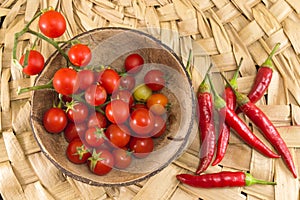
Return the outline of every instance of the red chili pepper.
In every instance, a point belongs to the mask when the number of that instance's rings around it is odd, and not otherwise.
[[[215,130],[213,118],[213,107],[212,96],[210,92],[210,87],[208,82],[207,75],[206,75],[199,87],[197,95],[198,102],[199,120],[199,126],[201,146],[200,151],[200,160],[199,165],[196,171],[196,174],[199,174],[206,170],[210,164],[213,158],[215,149]]]
[[[297,178],[297,174],[295,166],[293,161],[292,156],[286,144],[280,135],[276,128],[266,115],[253,103],[250,101],[248,97],[234,90],[237,100],[238,105],[239,103],[239,107],[243,112],[261,131],[261,132],[267,140],[268,140],[281,156],[289,169],[295,178]]]
[[[226,124],[230,126],[247,144],[264,155],[271,158],[278,158],[279,156],[271,151],[260,139],[255,136],[244,122],[238,116],[234,111],[226,107],[226,103],[225,102],[217,93],[214,88],[212,84],[211,85],[212,92],[214,96],[214,98],[215,108],[218,110],[225,109],[226,112],[225,119]]]
[[[202,188],[210,188],[231,187],[237,187],[250,186],[254,184],[272,185],[276,185],[276,183],[274,182],[265,181],[254,178],[252,175],[248,174],[250,173],[238,172],[223,171],[217,173],[198,175],[184,174],[180,174],[175,177],[182,183],[195,187]]]
[[[217,149],[215,159],[212,164],[212,166],[214,166],[220,163],[224,157],[228,146],[230,134],[230,128],[226,123],[225,121],[226,109],[221,109],[219,113],[219,135],[217,143]],[[226,104],[228,109],[234,110],[236,106],[236,98],[234,93],[229,85],[227,85],[226,84],[224,93]],[[243,59],[242,57],[241,59],[238,68],[235,72],[233,77],[230,81],[231,85],[234,85],[237,89],[237,80],[239,72]]]
[[[271,52],[268,57],[263,64],[259,68],[255,78],[254,82],[250,91],[247,96],[252,103],[256,103],[265,93],[269,86],[272,78],[273,73],[273,69],[272,58],[279,47],[281,43],[277,43]],[[236,113],[240,113],[242,111],[238,108],[236,111]]]

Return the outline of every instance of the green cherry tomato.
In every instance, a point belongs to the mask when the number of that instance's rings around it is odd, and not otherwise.
[[[148,98],[152,95],[152,91],[147,85],[143,84],[139,85],[134,89],[133,96],[136,101],[142,102],[146,102]]]

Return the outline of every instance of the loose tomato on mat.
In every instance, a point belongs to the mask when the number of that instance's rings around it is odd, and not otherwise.
[[[41,53],[35,50],[30,50],[28,54],[27,64],[25,67],[24,64],[26,54],[22,55],[19,62],[24,68],[23,67],[23,72],[28,75],[34,75],[38,74],[43,70],[44,66],[44,58]]]
[[[142,108],[138,108],[131,113],[129,121],[130,128],[138,135],[141,136],[147,136],[154,128],[154,116],[148,109]]]
[[[85,163],[90,156],[91,158],[91,154],[89,151],[82,142],[79,138],[77,138],[73,140],[68,144],[67,150],[66,148],[66,153],[67,157],[72,163],[79,164]]]
[[[73,122],[77,123],[81,123],[81,122],[85,121],[89,114],[89,110],[86,104],[82,102],[80,102],[72,101],[71,103],[67,103],[67,109],[66,111],[68,119]]]
[[[132,137],[129,143],[129,148],[133,151],[133,155],[137,158],[144,158],[146,157],[153,151],[154,147],[154,143],[152,138],[142,138]]]
[[[114,158],[114,167],[118,168],[119,169],[125,169],[131,164],[132,160],[132,152],[126,150],[121,148],[118,148],[113,150],[112,154]]]
[[[105,132],[105,134],[107,138],[111,143],[113,146],[121,148],[126,146],[127,145],[129,141],[131,136],[130,135],[130,131],[125,125],[121,125],[111,124],[112,125],[108,126]]]
[[[93,112],[88,118],[87,123],[88,128],[96,127],[101,128],[106,128],[108,124],[108,122],[104,114],[101,113],[96,111],[97,112]]]
[[[67,142],[71,142],[73,139],[78,138],[83,138],[85,132],[87,128],[85,123],[76,123],[76,124],[72,122],[68,122],[68,123],[65,129],[64,130],[64,136]]]
[[[127,121],[128,118],[130,114],[129,106],[128,103],[125,102],[119,99],[115,99],[117,100],[113,100],[106,105],[105,112],[106,116],[109,121],[115,124],[121,124]]]
[[[108,94],[112,94],[114,91],[114,90],[118,89],[119,85],[119,81],[120,77],[118,73],[113,69],[107,68],[109,69],[105,69],[102,71],[100,71],[98,79],[99,84],[105,88]]]
[[[68,96],[75,93],[78,90],[79,86],[78,78],[77,73],[74,69],[68,68],[59,68],[54,75],[53,80],[53,86],[56,91],[60,94]]]
[[[158,115],[162,115],[166,113],[166,107],[168,103],[168,99],[165,95],[160,93],[158,93],[151,95],[147,100],[147,106],[151,112]]]
[[[162,71],[158,70],[151,70],[147,72],[144,78],[144,83],[153,91],[158,91],[165,87],[165,83],[166,85],[165,81],[164,74]]]
[[[56,38],[60,36],[65,32],[66,28],[66,21],[64,17],[61,13],[54,10],[49,10],[42,14],[39,19],[39,28],[44,35],[50,38]]]
[[[94,128],[88,128],[85,133],[85,140],[88,145],[94,147],[98,147],[104,143],[106,139],[105,132],[104,134],[104,129],[100,128],[92,127]]]
[[[138,54],[130,54],[130,55],[126,57],[124,64],[124,65],[126,72],[131,73],[131,74],[139,72],[141,70],[144,63],[144,59]]]
[[[78,67],[82,67],[88,65],[91,60],[92,56],[92,54],[90,48],[86,45],[82,44],[79,43],[74,45],[69,49],[68,54],[69,59],[72,64]]]
[[[94,150],[91,157],[89,159],[88,157],[87,163],[90,170],[92,172],[98,175],[104,175],[108,173],[112,170],[112,168],[114,165],[114,158],[112,154],[109,151],[105,150]]]
[[[85,99],[87,103],[93,106],[97,106],[101,105],[106,101],[107,97],[107,93],[105,89],[105,88],[100,85],[92,85],[88,87],[85,92]]]
[[[43,123],[44,127],[48,132],[56,134],[62,132],[65,128],[67,125],[68,120],[65,112],[63,109],[59,108],[52,107],[46,111],[43,117]]]
[[[85,90],[91,85],[95,83],[94,75],[93,71],[89,70],[82,70],[78,72],[78,77],[79,87],[81,90]]]

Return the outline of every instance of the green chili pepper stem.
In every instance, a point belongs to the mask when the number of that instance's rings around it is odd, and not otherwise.
[[[237,83],[237,79],[239,74],[240,68],[242,64],[243,60],[243,56],[240,60],[239,65],[238,63],[238,67],[233,76],[231,80],[229,81],[231,85],[234,89],[237,89],[238,88]]]
[[[244,174],[246,175],[245,182],[245,186],[250,186],[255,184],[270,185],[276,185],[276,182],[273,182],[261,180],[254,178],[251,174],[247,173]]]
[[[208,73],[207,78],[208,76],[208,82],[209,80],[211,90],[213,94],[214,100],[214,105],[217,110],[219,110],[225,107],[226,107],[226,103],[225,100],[220,97],[220,95],[219,95],[214,87],[213,83],[212,83],[210,75]]]
[[[190,50],[189,53],[188,62],[187,60],[186,69],[188,74],[190,78],[192,78],[191,65],[192,54],[192,50]]]
[[[199,86],[198,91],[198,93],[201,93],[210,92],[210,87],[207,75],[208,75],[208,72],[209,74],[211,69],[213,65],[214,64],[211,64],[208,69],[203,80]]]
[[[34,86],[23,88],[19,88],[17,92],[18,95],[23,93],[32,91],[36,90],[47,89],[54,89],[53,87],[52,80],[50,81],[46,84],[44,85],[40,85]]]
[[[278,49],[280,45],[280,43],[277,43],[271,52],[268,57],[265,61],[261,66],[266,67],[268,67],[273,69],[272,57],[273,57],[275,53]]]
[[[235,90],[231,84],[221,72],[221,74],[222,78],[224,79],[227,85],[231,88],[234,93],[236,97],[237,102],[239,105],[243,105],[249,102],[250,101],[248,97],[245,95],[241,93],[239,93],[236,89]]]

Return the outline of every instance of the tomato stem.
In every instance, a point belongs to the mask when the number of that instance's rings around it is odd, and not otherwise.
[[[40,85],[34,86],[23,88],[18,88],[17,93],[19,95],[23,93],[32,91],[36,90],[47,89],[54,89],[53,87],[52,80],[49,81],[49,82],[44,85]]]

